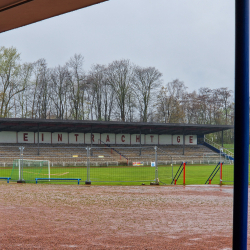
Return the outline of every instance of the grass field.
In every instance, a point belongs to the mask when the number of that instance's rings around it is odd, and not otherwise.
[[[223,145],[224,147],[225,148],[232,152],[233,154],[234,152],[234,144],[225,144]],[[249,157],[250,155],[250,144],[249,146]]]
[[[142,166],[138,167],[130,166],[125,166],[119,167],[116,166],[112,167],[90,167],[90,179],[93,185],[142,185],[142,183],[148,185],[155,180],[155,168]],[[210,165],[186,165],[186,185],[204,184],[216,166],[214,163]],[[74,166],[70,167],[51,167],[50,178],[80,178],[83,185],[86,179],[87,180],[87,167],[77,167]],[[165,184],[170,185],[172,181],[172,175],[174,177],[180,165],[174,165],[173,168],[169,166],[158,166],[158,177],[161,185]],[[47,178],[49,177],[47,168],[33,168],[32,166],[24,169],[23,174],[24,180],[28,182],[35,182],[35,178]],[[0,170],[0,177],[11,177],[12,181],[17,180],[19,176],[19,172],[17,168],[13,171],[11,167],[2,167]],[[233,180],[233,165],[223,165],[223,181],[231,181],[229,182],[224,182],[224,184],[232,184]],[[220,184],[220,171],[218,171],[211,184]],[[64,182],[60,181],[50,181],[49,183],[77,184],[77,181]],[[177,182],[177,185],[183,185],[183,173],[181,173]],[[48,183],[47,181],[42,183]]]
[[[234,144],[224,144],[223,147],[227,149],[233,153],[234,153]]]
[[[223,147],[228,150],[232,153],[234,154],[234,144],[224,144]],[[250,157],[250,154],[249,155]]]
[[[223,144],[224,148],[228,149],[228,150],[234,154],[234,144],[224,144],[224,146]],[[249,163],[250,161],[250,144],[249,146]]]

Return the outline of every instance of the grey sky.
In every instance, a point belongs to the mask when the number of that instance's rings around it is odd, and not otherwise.
[[[8,47],[15,46],[21,54],[22,62],[32,62],[42,58],[46,59],[49,67],[62,65],[77,52],[85,56],[85,71],[89,70],[93,63],[108,64],[114,60],[129,59],[134,63],[143,66],[153,66],[163,73],[164,84],[178,78],[186,84],[188,91],[197,90],[201,87],[208,87],[212,88],[227,87],[234,90],[234,43],[235,31],[234,27],[235,13],[234,0],[110,0],[110,1],[17,29],[0,34],[0,46]]]

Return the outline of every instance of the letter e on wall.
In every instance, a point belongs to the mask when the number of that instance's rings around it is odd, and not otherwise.
[[[193,136],[190,136],[189,139],[189,143],[193,143]]]
[[[28,133],[23,133],[23,141],[28,141]]]

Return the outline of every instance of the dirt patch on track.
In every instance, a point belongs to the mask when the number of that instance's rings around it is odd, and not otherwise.
[[[232,211],[233,195],[231,187],[207,187],[203,186],[193,187],[165,187],[139,186],[135,187],[111,186],[92,186],[62,185],[6,184],[0,183],[0,249],[148,249],[232,249]]]

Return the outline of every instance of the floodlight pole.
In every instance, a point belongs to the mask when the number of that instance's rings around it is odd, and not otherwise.
[[[39,142],[40,144],[39,138],[40,134],[39,133],[39,123],[38,125],[38,157],[40,154],[40,147]]]
[[[249,0],[235,0],[236,19],[235,22],[236,33],[235,50],[235,117],[234,156],[234,197],[233,220],[233,250],[247,250],[247,237],[248,215],[248,165],[249,143]]]
[[[222,129],[222,149],[224,146],[224,134]]]
[[[25,147],[21,146],[22,147],[19,147],[20,152],[19,167],[19,181],[18,179],[17,183],[25,183],[23,176],[23,151]]]
[[[141,156],[141,150],[142,152],[141,147],[141,127],[140,129],[140,151],[139,155]]]
[[[158,166],[157,151],[157,146],[154,147],[155,151],[155,184],[159,185],[157,184],[159,184],[158,171]]]
[[[90,152],[91,148],[89,147],[86,148],[87,152],[87,181],[86,179],[85,184],[90,185],[91,184],[90,177],[90,158],[89,160],[90,156]],[[92,141],[92,136],[91,139]]]
[[[183,155],[185,155],[185,133],[183,128]]]

